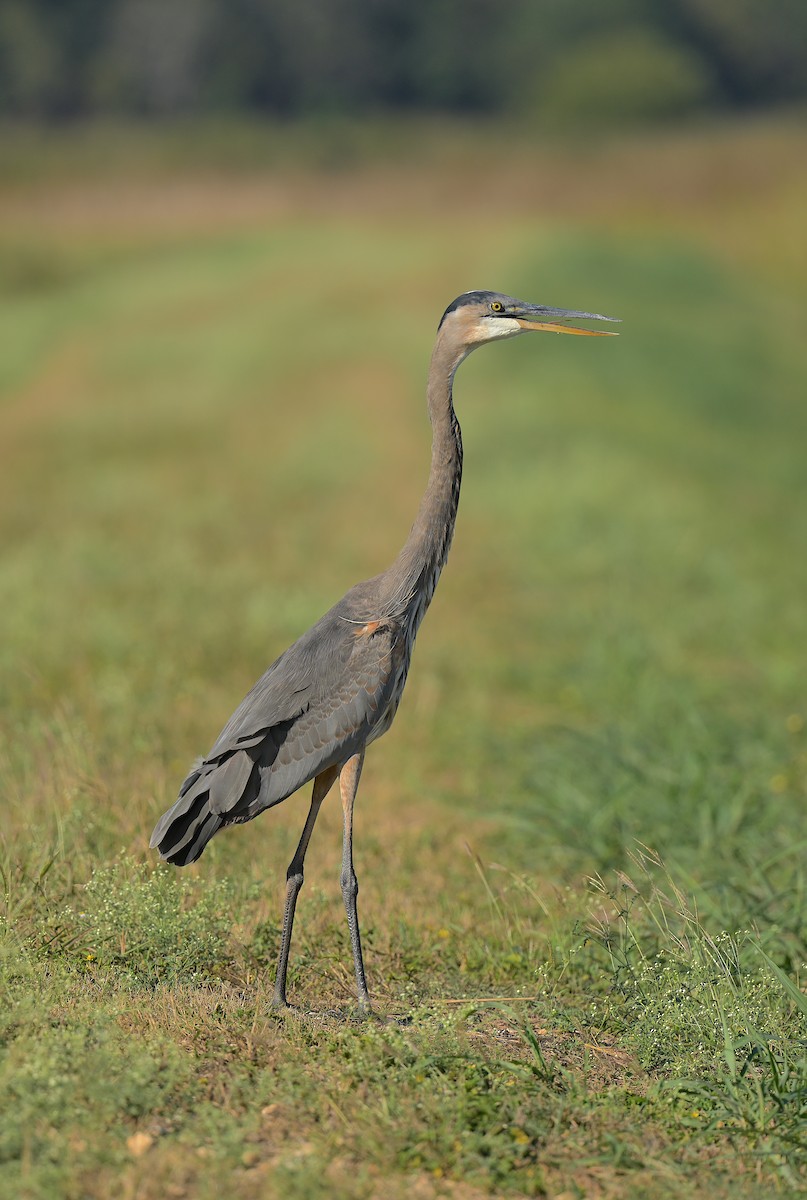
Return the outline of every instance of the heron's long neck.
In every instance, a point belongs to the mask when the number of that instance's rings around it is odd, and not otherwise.
[[[430,366],[427,394],[428,412],[432,427],[432,450],[429,480],[408,538],[396,561],[387,573],[394,607],[400,611],[407,610],[417,627],[431,599],[451,545],[459,499],[462,470],[462,444],[460,427],[452,404],[452,384],[455,370],[464,355],[443,344],[438,336]]]

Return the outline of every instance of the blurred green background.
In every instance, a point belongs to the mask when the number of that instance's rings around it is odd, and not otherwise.
[[[740,109],[805,98],[807,16],[797,0],[615,0],[607,6],[588,0],[562,5],[515,0],[500,6],[481,0],[311,0],[298,6],[271,0],[4,0],[0,10],[0,111],[19,117],[62,119],[112,113],[152,116],[242,111],[287,117],[326,112],[444,111],[521,117],[544,124],[582,119],[605,123],[667,119],[712,108]]]
[[[794,0],[618,0],[613,4],[335,2],[283,5],[265,0],[0,0],[0,780],[3,790],[0,1087],[15,1100],[0,1125],[0,1163],[14,1195],[108,1196],[123,1172],[131,1195],[350,1196],[440,1195],[438,1179],[472,1180],[475,1195],[755,1196],[805,1178],[803,1010],[765,965],[758,947],[800,987],[807,953],[803,906],[807,751],[804,596],[807,591],[807,236],[806,7]],[[302,794],[250,826],[222,834],[188,873],[152,872],[146,838],[186,772],[262,669],[352,584],[392,562],[413,517],[429,466],[423,383],[436,322],[454,295],[477,286],[623,318],[619,339],[523,338],[474,354],[455,382],[467,466],[453,554],[421,634],[396,728],[369,755],[357,809],[357,853],[372,991],[382,1006],[420,1012],[406,1048],[325,1021],[323,1003],[348,1004],[351,990],[337,877],[339,807],[325,808],[311,849],[289,984],[318,1016],[312,1026],[278,1026],[265,1014],[283,882],[307,803]],[[509,1016],[479,1027],[449,1020],[442,1002],[492,994],[534,999],[522,1012],[562,1067],[520,1088],[498,1075]],[[638,845],[653,847],[651,878],[676,900],[624,900]],[[766,1074],[730,1074],[754,1035],[777,1047]],[[703,1091],[682,1110],[654,1089],[685,1075]],[[422,1079],[445,1051],[439,1109],[424,1115]],[[602,1037],[623,1056],[606,1079],[588,1061]],[[269,1150],[256,1131],[261,1106],[283,1108]],[[734,939],[730,967],[713,948],[716,934]],[[636,982],[640,957],[670,972]],[[92,1080],[132,1078],[128,1092]],[[592,901],[585,876],[606,879]]]

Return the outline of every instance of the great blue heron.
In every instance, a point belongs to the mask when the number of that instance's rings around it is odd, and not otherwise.
[[[462,466],[461,434],[452,399],[454,373],[466,355],[483,343],[535,330],[602,337],[605,333],[557,324],[557,319],[615,320],[603,315],[528,304],[496,292],[470,291],[449,304],[439,325],[428,376],[427,399],[432,431],[431,468],[427,487],[407,540],[391,568],[357,585],[270,666],[229,719],[209,754],[194,767],[182,785],[177,802],[160,819],[149,843],[168,861],[182,866],[198,859],[211,837],[222,827],[248,821],[313,779],[312,802],[297,849],[289,866],[273,1007],[285,1008],[287,968],[295,908],[303,877],[305,855],[321,804],[335,780],[339,778],[344,821],[341,885],[352,947],[360,1010],[370,1009],[357,914],[358,885],[353,864],[353,808],[367,746],[390,728],[403,692],[415,637],[449,553],[458,505]]]

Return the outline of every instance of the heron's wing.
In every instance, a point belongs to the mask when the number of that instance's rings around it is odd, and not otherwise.
[[[248,819],[267,807],[284,799],[304,783],[331,766],[343,763],[366,744],[389,707],[402,681],[401,669],[404,662],[404,639],[398,625],[370,622],[363,626],[347,625],[339,653],[330,657],[310,685],[304,706],[298,714],[267,731],[262,740],[246,753],[255,755],[260,781],[258,792],[253,798],[248,787],[232,809],[234,819]]]
[[[404,659],[404,639],[398,623],[375,621],[359,626],[349,626],[345,635],[343,654],[328,664],[311,688],[304,709],[289,723],[277,756],[276,771],[285,763],[301,762],[311,777],[331,763],[344,761],[368,740],[396,694],[396,687],[404,681],[401,672]]]
[[[387,621],[353,622],[331,612],[271,666],[232,715],[207,757],[190,773],[171,812],[163,820],[168,824],[195,809],[203,795],[206,807],[224,823],[247,820],[281,800],[328,767],[345,761],[365,745],[403,683],[402,670],[405,659],[403,634],[397,623]]]

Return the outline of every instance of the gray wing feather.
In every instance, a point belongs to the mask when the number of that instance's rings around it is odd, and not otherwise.
[[[211,774],[209,789],[209,804],[211,811],[219,815],[224,814],[231,806],[231,797],[240,799],[244,793],[250,778],[255,768],[255,762],[245,750],[238,750],[227,759]]]
[[[351,593],[271,665],[233,713],[206,758],[195,766],[183,784],[177,802],[159,821],[151,840],[170,861],[189,862],[199,857],[208,839],[223,825],[246,821],[279,802],[322,771],[347,760],[378,733],[379,724],[402,687],[406,666],[405,637],[396,621],[361,623],[346,605]]]
[[[259,794],[247,805],[237,804],[247,820],[267,807],[284,799],[306,781],[330,766],[345,761],[367,742],[390,702],[397,678],[399,634],[396,629],[389,627],[372,638],[357,637],[354,629],[348,629],[344,661],[333,665],[326,678],[318,681],[318,687],[309,693],[307,704],[297,716],[268,732],[261,746],[249,751],[257,754],[261,782]]]

